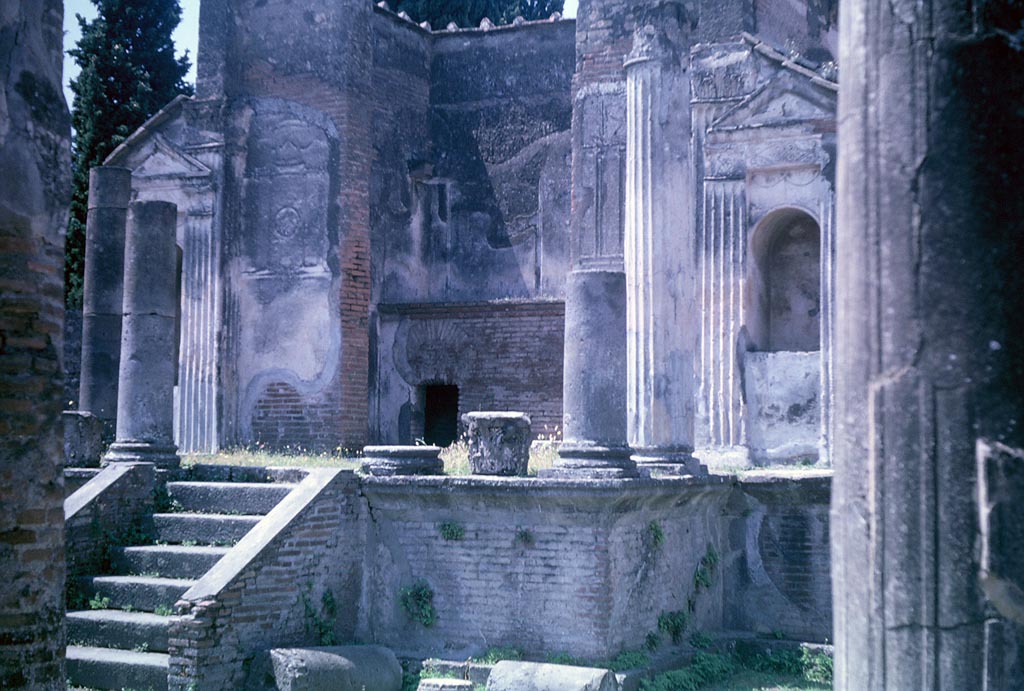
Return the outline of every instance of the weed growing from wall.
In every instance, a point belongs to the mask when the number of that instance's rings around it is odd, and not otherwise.
[[[314,606],[311,596],[312,584],[310,583],[302,596],[305,618],[305,629],[307,634],[312,634],[317,640],[319,645],[326,646],[337,645],[337,638],[334,627],[337,616],[337,606],[333,594],[330,589],[326,589],[321,598],[321,606],[319,610]]]
[[[664,542],[665,538],[664,532],[659,522],[652,520],[645,529],[643,537],[644,546],[648,546],[653,550],[657,550],[661,548]]]
[[[402,588],[400,592],[400,604],[410,619],[428,627],[435,623],[437,616],[433,603],[434,592],[426,581],[421,579],[409,587]]]
[[[531,531],[526,528],[520,527],[516,529],[515,539],[514,542],[524,547],[532,547],[534,543],[534,537]]]
[[[443,522],[438,525],[438,531],[442,538],[447,541],[457,541],[462,540],[465,534],[465,531],[462,525],[454,522]]]
[[[487,650],[482,656],[471,658],[472,661],[478,663],[492,665],[504,660],[517,661],[523,660],[523,653],[518,649],[511,647],[494,647]]]
[[[701,631],[697,631],[692,634],[690,638],[690,643],[693,648],[700,650],[707,649],[712,645],[713,641],[712,637]]]
[[[689,617],[687,612],[682,610],[663,612],[659,615],[657,624],[659,631],[669,636],[673,644],[680,644],[687,625]]]

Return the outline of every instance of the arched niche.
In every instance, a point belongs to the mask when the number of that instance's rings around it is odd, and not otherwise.
[[[820,316],[821,294],[820,265],[820,228],[817,221],[807,212],[796,208],[783,208],[772,211],[759,222],[753,233],[750,245],[751,257],[746,297],[748,306],[747,328],[754,349],[768,352],[791,351],[805,352],[820,350]]]

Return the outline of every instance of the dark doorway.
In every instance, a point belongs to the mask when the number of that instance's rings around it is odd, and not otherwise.
[[[457,439],[458,431],[458,414],[459,396],[458,387],[453,385],[426,385],[425,390],[424,413],[424,441],[428,444],[443,447],[450,445]]]

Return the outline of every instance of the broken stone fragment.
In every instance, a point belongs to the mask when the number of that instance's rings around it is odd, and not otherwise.
[[[532,439],[530,418],[526,414],[519,412],[505,412],[480,411],[464,414],[462,419],[467,431],[470,469],[475,475],[526,476],[530,446]]]

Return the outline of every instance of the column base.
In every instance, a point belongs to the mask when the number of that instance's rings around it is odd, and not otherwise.
[[[648,473],[652,476],[683,476],[706,477],[708,473],[707,465],[702,464],[693,455],[693,450],[688,448],[672,449],[653,448],[647,449],[633,449],[631,458],[641,473]]]
[[[370,475],[379,476],[442,475],[444,471],[443,461],[439,458],[440,448],[436,446],[365,446],[363,450],[364,458],[361,468],[362,472]]]
[[[103,466],[116,462],[136,462],[153,463],[158,469],[175,469],[180,467],[180,459],[175,445],[160,445],[155,443],[141,442],[115,442],[108,449],[102,460]]]
[[[629,447],[613,447],[567,442],[563,442],[559,449],[559,457],[553,468],[540,471],[537,475],[542,478],[581,479],[623,479],[640,477],[636,465],[630,457]]]

